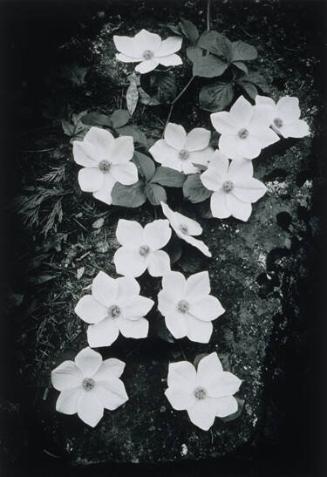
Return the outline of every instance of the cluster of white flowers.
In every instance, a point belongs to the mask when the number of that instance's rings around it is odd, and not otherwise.
[[[171,209],[166,203],[160,202],[165,219],[156,220],[143,226],[134,220],[119,219],[116,231],[117,240],[120,245],[114,255],[114,262],[119,278],[112,278],[101,270],[92,282],[91,293],[82,296],[75,308],[76,315],[88,325],[87,338],[90,347],[112,346],[120,334],[126,338],[142,339],[148,337],[149,323],[146,317],[155,304],[151,299],[140,295],[140,286],[136,279],[147,271],[153,277],[162,277],[162,288],[158,295],[158,309],[174,339],[186,338],[196,343],[208,343],[212,335],[213,321],[226,312],[218,299],[211,295],[210,280],[208,270],[193,274],[186,279],[182,273],[171,270],[170,256],[163,248],[169,243],[173,230],[177,236],[210,258],[212,254],[205,243],[197,237],[203,233],[199,222]],[[212,215],[220,220],[231,216],[246,222],[252,213],[252,205],[266,193],[265,185],[253,177],[252,160],[260,155],[262,149],[278,141],[280,136],[298,138],[309,134],[308,124],[300,118],[300,111],[297,98],[285,96],[276,103],[270,98],[257,95],[254,106],[241,95],[228,112],[211,113],[212,125],[220,135],[217,150],[210,146],[211,132],[203,128],[194,128],[187,134],[183,126],[172,123],[167,124],[163,137],[152,145],[150,152],[157,163],[186,175],[198,174],[202,184],[211,193],[210,202]],[[114,410],[129,400],[124,385],[120,378],[126,364],[114,357],[103,361],[99,353],[88,347],[78,353],[74,361],[65,361],[52,371],[52,384],[60,393],[56,406],[59,412],[70,415],[76,413],[87,424],[93,427],[102,419],[104,409]],[[234,395],[239,389],[242,381],[229,372],[225,372],[216,353],[211,353],[200,360],[196,369],[190,362],[185,361],[169,364],[166,396],[175,410],[186,410],[192,423],[206,431],[212,426],[216,417],[222,418],[237,412],[238,404]],[[132,185],[138,181],[138,169],[132,160],[134,153],[133,138],[128,136],[114,137],[109,131],[93,126],[81,141],[73,141],[74,161],[82,167],[78,175],[79,188],[109,205],[112,204],[112,191],[115,184]],[[137,63],[136,72],[146,74],[160,65],[171,66],[183,64],[176,52],[181,48],[182,38],[172,36],[162,41],[159,35],[143,30],[133,37],[114,36],[114,43],[119,52],[115,57],[120,61]]]

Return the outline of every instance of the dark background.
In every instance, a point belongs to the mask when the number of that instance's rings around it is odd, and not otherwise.
[[[290,330],[291,336],[286,349],[282,349],[281,361],[286,377],[281,388],[274,384],[267,391],[267,415],[255,444],[240,450],[236,455],[215,461],[175,464],[153,467],[130,465],[110,465],[98,468],[71,469],[68,464],[41,453],[37,432],[31,422],[32,416],[17,414],[12,420],[10,411],[4,414],[0,423],[2,436],[13,434],[12,456],[5,455],[0,458],[0,476],[75,476],[133,475],[137,472],[144,474],[163,476],[169,474],[173,476],[219,475],[224,476],[324,476],[321,466],[323,457],[326,422],[324,410],[326,399],[323,372],[325,368],[320,351],[326,342],[323,338],[326,329],[322,325],[323,318],[322,313],[324,246],[326,236],[322,233],[311,263],[309,285],[312,289],[305,307],[307,314],[300,329]],[[22,232],[16,216],[9,211],[7,204],[19,191],[17,176],[19,155],[26,131],[43,126],[41,98],[46,95],[46,73],[62,60],[58,47],[75,35],[91,35],[101,27],[112,2],[96,0],[90,1],[83,0],[17,1],[0,1],[0,65],[1,87],[0,92],[1,160],[0,189],[3,208],[1,223],[1,249],[2,299],[7,284],[19,278],[19,270],[15,269],[14,249],[20,242],[16,236]],[[287,14],[284,18],[292,29],[292,15],[299,15],[307,33],[312,36],[312,42],[320,50],[322,60],[326,51],[326,2],[307,1],[299,2],[295,1],[283,1]],[[15,402],[24,401],[24,390],[19,386],[14,345],[16,327],[2,320],[0,330],[1,335],[0,366],[2,376],[0,390],[4,399]],[[326,70],[322,64],[316,73],[321,76],[322,92],[326,92]],[[324,138],[320,137],[316,146],[321,149],[321,161],[327,162]],[[24,437],[25,446],[23,454],[17,450],[20,441],[17,436]],[[298,348],[299,332],[301,336],[300,352]],[[305,361],[306,365],[305,374],[302,366]],[[16,451],[19,458],[13,458]]]

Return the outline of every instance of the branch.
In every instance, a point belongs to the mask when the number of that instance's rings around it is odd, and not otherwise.
[[[210,31],[211,27],[211,0],[207,0],[207,14],[206,19],[207,31]]]

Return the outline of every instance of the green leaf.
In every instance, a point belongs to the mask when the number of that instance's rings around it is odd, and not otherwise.
[[[182,32],[180,30],[179,26],[174,25],[170,24],[167,24],[166,26],[170,31],[176,35],[181,36]]]
[[[257,51],[255,47],[246,43],[242,41],[237,41],[232,43],[232,62],[253,60],[257,58]]]
[[[238,82],[239,85],[246,93],[251,99],[255,99],[256,96],[258,92],[256,86],[253,84],[249,82],[245,81],[242,81]]]
[[[235,413],[220,419],[224,422],[230,422],[238,418],[242,413],[244,406],[245,402],[244,400],[237,397],[235,397],[238,403],[238,408],[236,412]]]
[[[188,58],[192,61],[193,65],[193,71],[192,69],[193,76],[205,77],[206,78],[211,78],[220,76],[224,73],[228,66],[226,62],[211,54],[205,54],[201,48],[195,47],[187,47],[187,54]]]
[[[98,112],[91,112],[82,117],[82,121],[83,123],[91,126],[106,127],[112,127],[112,122],[109,116],[106,115]]]
[[[120,136],[131,136],[133,137],[135,142],[142,145],[146,147],[148,147],[148,142],[146,137],[144,133],[140,129],[135,126],[126,126],[116,129]]]
[[[234,88],[232,83],[217,82],[210,85],[203,86],[199,94],[199,99],[200,107],[205,110],[213,112],[221,111],[225,109],[232,101],[234,96]]]
[[[185,37],[189,39],[191,43],[195,44],[197,41],[199,37],[199,32],[196,26],[190,21],[186,19],[182,18],[181,17],[181,21],[179,23],[179,28],[184,35]]]
[[[110,118],[112,123],[112,127],[116,129],[120,128],[128,123],[130,119],[130,115],[128,111],[123,109],[119,109],[115,111],[114,111],[111,116]]]
[[[240,81],[246,81],[252,83],[259,88],[262,92],[267,93],[270,91],[269,85],[268,84],[266,80],[262,75],[257,72],[249,72],[248,74],[240,79]]]
[[[202,48],[217,56],[224,58],[228,62],[230,62],[232,58],[232,42],[225,36],[215,31],[210,31],[208,32],[204,32],[200,37],[197,45]]]
[[[233,65],[243,72],[247,74],[248,73],[248,69],[246,65],[244,65],[246,64],[240,61],[235,61],[237,62],[233,62]]]
[[[152,106],[156,106],[160,104],[160,101],[155,97],[150,96],[149,94],[145,92],[145,90],[141,87],[138,88],[138,89],[140,100],[142,104]]]
[[[160,201],[166,202],[167,200],[167,195],[165,189],[161,186],[157,184],[152,183],[148,183],[145,187],[145,192],[146,196],[152,205],[156,206],[160,205]]]
[[[173,169],[165,167],[158,167],[153,177],[152,178],[151,183],[156,183],[168,187],[180,187],[184,184],[185,177],[183,174]]]
[[[156,169],[155,166],[154,161],[148,156],[140,152],[136,151],[135,150],[133,160],[137,167],[139,172],[146,181],[146,182],[150,181],[154,174]]]
[[[130,76],[130,83],[126,93],[126,102],[128,111],[131,116],[132,116],[136,108],[138,102],[139,96],[138,87],[136,77],[136,75],[134,74]]]
[[[206,189],[203,185],[200,179],[200,174],[193,174],[188,176],[183,186],[183,193],[185,197],[193,203],[198,203],[202,202],[207,199],[211,196],[212,192]]]
[[[134,208],[139,207],[145,203],[146,197],[144,191],[144,182],[139,180],[138,182],[134,184],[129,186],[123,185],[117,182],[114,186],[112,191],[112,195],[113,205],[125,207],[129,207]]]

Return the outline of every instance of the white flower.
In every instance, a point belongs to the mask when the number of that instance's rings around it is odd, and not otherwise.
[[[301,138],[310,134],[309,125],[303,120],[299,119],[301,114],[298,98],[287,96],[280,98],[277,104],[271,98],[258,95],[255,97],[257,106],[264,106],[268,107],[272,129],[285,138],[291,137],[294,138]]]
[[[209,190],[213,191],[210,201],[211,212],[213,216],[221,219],[232,216],[246,222],[252,213],[252,204],[260,199],[265,193],[267,189],[263,183],[253,177],[253,166],[251,161],[233,161],[229,164],[228,159],[220,157],[217,161],[211,163],[206,171],[200,177],[202,184]]]
[[[279,140],[278,135],[269,128],[270,122],[270,115],[268,106],[253,106],[241,95],[231,108],[229,112],[222,112],[212,113],[210,117],[214,128],[222,135],[219,139],[219,149],[229,158],[238,160],[243,159],[253,159],[259,156],[262,149],[274,143]]]
[[[96,127],[92,127],[87,133],[82,141],[74,141],[73,146],[73,153],[75,162],[84,167],[79,171],[78,180],[81,190],[87,192],[92,192],[94,197],[110,205],[112,202],[111,192],[116,182],[126,185],[130,185],[138,181],[138,174],[136,165],[129,161],[132,159],[134,152],[133,138],[129,136],[123,136],[115,139],[109,131]]]
[[[69,360],[65,361],[52,371],[51,376],[52,384],[60,393],[56,403],[56,410],[64,414],[71,415],[77,413],[79,418],[91,427],[95,427],[103,416],[104,408],[113,411],[125,403],[128,398],[123,382],[119,379],[125,368],[125,363],[115,358],[110,358],[103,361],[101,355],[88,347],[80,351],[76,356],[74,361]]]
[[[211,132],[203,128],[194,128],[187,134],[183,126],[172,123],[168,123],[165,129],[164,138],[155,142],[149,151],[157,162],[165,166],[187,174],[198,173],[198,168],[193,164],[200,164],[205,165],[212,159],[213,150],[209,145]]]
[[[142,74],[147,73],[155,69],[158,65],[169,66],[175,66],[183,64],[181,59],[178,55],[174,54],[181,49],[182,42],[182,38],[176,36],[167,38],[166,40],[162,40],[158,34],[151,33],[144,29],[143,29],[133,37],[121,36],[116,35],[112,38],[117,49],[120,53],[116,54],[116,58],[120,61],[128,63],[132,62],[139,63],[135,68],[136,71]]]
[[[169,255],[164,251],[160,250],[169,242],[171,235],[171,231],[168,220],[156,220],[148,224],[143,228],[137,221],[120,219],[117,226],[116,235],[118,241],[122,246],[116,252],[114,256],[114,261],[117,273],[123,275],[137,277],[143,274],[147,268],[150,275],[156,277],[161,276],[170,270],[170,262]]]
[[[224,309],[219,301],[216,297],[210,295],[210,283],[208,271],[197,273],[192,275],[186,280],[182,273],[172,271],[163,276],[162,283],[162,289],[158,295],[158,309],[165,318],[165,322],[168,329],[176,339],[187,337],[192,341],[202,343],[208,343],[211,337],[213,329],[212,321],[224,313]]]
[[[200,250],[206,256],[210,257],[212,256],[207,246],[204,242],[194,237],[200,235],[203,230],[199,223],[194,220],[187,217],[178,212],[174,212],[168,205],[163,202],[161,202],[162,209],[164,214],[167,218],[173,230],[174,230],[178,237]]]
[[[96,347],[109,346],[118,338],[119,332],[126,338],[147,338],[149,325],[147,320],[143,317],[152,309],[154,303],[151,299],[139,295],[140,291],[140,286],[134,278],[130,277],[121,277],[114,279],[101,271],[94,279],[92,283],[92,295],[86,295],[81,298],[75,308],[76,314],[84,321],[90,325],[87,331],[88,342],[91,347]]]
[[[186,410],[190,419],[193,424],[206,431],[212,426],[216,417],[223,418],[228,416],[237,412],[238,408],[237,400],[232,396],[238,391],[241,384],[241,380],[231,373],[223,371],[222,365],[216,353],[212,353],[201,359],[196,369],[190,362],[184,361],[169,364],[169,369],[167,381],[168,385],[165,394],[170,403],[175,410]]]

